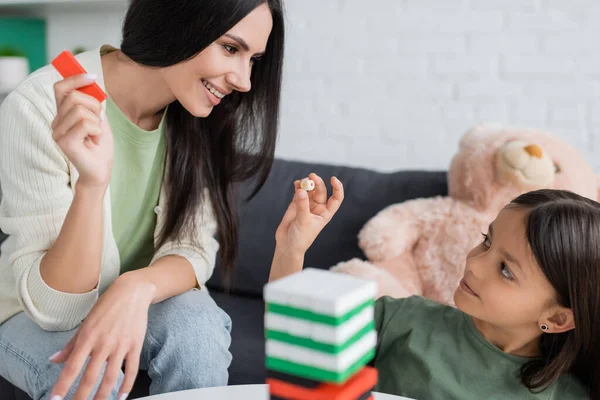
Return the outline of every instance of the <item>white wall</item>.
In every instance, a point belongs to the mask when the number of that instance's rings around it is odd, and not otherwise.
[[[386,170],[405,168],[445,168],[456,149],[457,139],[473,124],[486,121],[547,129],[563,136],[580,149],[596,168],[600,168],[600,53],[598,49],[600,2],[593,0],[381,0],[373,2],[353,0],[293,0],[287,2],[289,30],[283,118],[279,154],[289,157],[361,165]]]
[[[600,3],[596,0],[379,0],[371,2],[355,0],[287,0],[287,47],[282,118],[278,155],[283,157],[364,166],[382,170],[413,168],[435,169],[446,168],[462,133],[474,124],[485,121],[545,129],[560,134],[581,150],[595,168],[600,169],[600,55],[597,43],[600,32]],[[49,21],[50,53],[75,44],[118,43],[122,12],[96,12],[83,18],[80,12],[61,12],[53,13]]]
[[[124,15],[124,11],[118,11],[96,10],[91,17],[89,11],[84,10],[70,11],[65,12],[58,9],[54,9],[47,13],[48,55],[50,60],[65,49],[71,49],[80,46],[90,49],[105,43],[118,46],[121,38],[121,26]]]

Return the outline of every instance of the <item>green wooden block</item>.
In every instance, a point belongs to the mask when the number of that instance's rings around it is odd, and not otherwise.
[[[7,46],[19,50],[25,54],[29,61],[30,72],[32,72],[48,64],[47,55],[46,24],[46,20],[35,18],[16,17],[4,16],[0,18],[0,47]]]
[[[359,360],[343,372],[337,372],[304,365],[277,358],[266,356],[266,367],[269,369],[304,378],[333,383],[342,384],[348,380],[353,375],[370,362],[375,357],[375,350],[373,349],[366,354]]]
[[[368,324],[351,337],[344,343],[340,345],[334,345],[317,341],[310,338],[302,337],[283,332],[272,330],[266,330],[266,338],[269,339],[287,343],[293,345],[310,349],[330,354],[339,354],[346,350],[360,340],[365,336],[375,330],[375,325],[373,321]]]
[[[360,313],[366,308],[374,306],[374,299],[370,299],[355,308],[342,315],[335,317],[330,316],[312,311],[290,306],[273,303],[266,303],[266,311],[273,313],[319,323],[335,326],[341,325]]]

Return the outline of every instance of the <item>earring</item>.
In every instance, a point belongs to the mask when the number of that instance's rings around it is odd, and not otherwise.
[[[545,332],[546,331],[549,329],[547,325],[545,324],[541,324],[540,326],[541,330]]]

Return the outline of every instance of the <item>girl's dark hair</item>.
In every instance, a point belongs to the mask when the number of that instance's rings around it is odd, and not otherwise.
[[[246,93],[234,92],[223,99],[207,118],[195,118],[177,101],[169,105],[167,116],[167,150],[166,169],[168,176],[166,189],[168,204],[165,223],[161,232],[159,246],[170,240],[179,240],[186,231],[197,232],[193,217],[204,201],[209,199],[216,218],[220,251],[220,262],[224,278],[228,282],[237,258],[238,228],[238,214],[235,183],[252,177],[256,178],[256,186],[250,197],[254,196],[266,180],[273,162],[278,126],[284,43],[284,21],[282,0],[132,0],[123,23],[121,51],[139,65],[154,67],[166,67],[191,59],[220,37],[261,4],[267,3],[272,15],[273,25],[264,56],[254,64],[251,76],[251,91]]]
[[[572,310],[575,322],[575,329],[559,334],[543,334],[541,340],[542,357],[527,363],[522,367],[521,376],[523,383],[532,390],[545,388],[563,374],[569,373],[575,376],[589,389],[591,398],[595,400],[600,399],[600,220],[600,203],[568,191],[552,190],[539,190],[524,194],[513,200],[511,204],[527,210],[526,235],[532,251],[544,274],[555,290],[559,304]]]

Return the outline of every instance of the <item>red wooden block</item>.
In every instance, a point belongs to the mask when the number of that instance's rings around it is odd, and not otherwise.
[[[378,376],[377,370],[371,367],[365,367],[343,384],[339,385],[338,384],[324,383],[314,388],[302,387],[292,383],[271,378],[266,379],[269,386],[270,394],[277,397],[292,400],[355,400],[359,399],[374,388],[377,382]]]
[[[69,50],[65,50],[57,56],[51,63],[56,69],[65,79],[78,74],[86,74],[85,70]],[[100,102],[102,102],[108,97],[96,82],[78,89],[78,90],[95,98]]]

